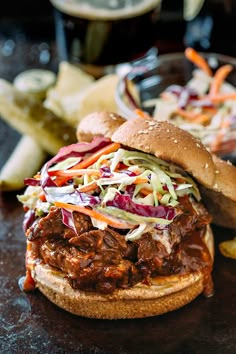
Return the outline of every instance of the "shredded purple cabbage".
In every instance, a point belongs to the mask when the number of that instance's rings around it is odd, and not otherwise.
[[[39,180],[32,178],[25,178],[24,180],[24,184],[30,186],[40,186],[41,184],[40,180]]]
[[[99,197],[95,197],[91,195],[77,191],[74,192],[74,193],[62,195],[58,195],[57,200],[62,202],[69,203],[81,206],[93,206],[101,202]],[[62,209],[62,220],[65,226],[69,227],[70,228],[77,234],[77,232],[74,221],[73,215],[73,211],[67,210],[63,208]]]
[[[117,193],[114,198],[113,200],[107,202],[106,205],[109,206],[115,207],[137,215],[148,217],[162,218],[168,220],[172,220],[175,216],[175,210],[173,207],[169,206],[164,206],[160,205],[158,206],[153,206],[140,204],[133,202],[130,196]]]
[[[36,219],[35,211],[31,209],[30,209],[25,213],[23,221],[23,231],[25,232],[27,231],[29,227],[31,227],[34,222]]]
[[[126,193],[132,198],[133,195],[135,190],[135,185],[131,184],[133,185],[127,185],[126,188]]]
[[[128,170],[121,170],[121,173],[123,173],[131,177],[134,177],[138,175],[132,171]]]
[[[75,200],[74,201],[73,205],[74,204],[82,206],[93,206],[99,204],[101,201],[99,197],[98,196],[94,196],[89,194],[80,192],[76,190],[75,192],[69,195],[71,199]],[[72,201],[71,202],[72,204]]]
[[[186,107],[188,103],[192,100],[197,100],[199,96],[198,96],[197,92],[193,89],[188,87],[183,87],[179,85],[171,85],[164,91],[169,92],[170,92],[176,96],[177,98],[178,96],[178,106],[183,109],[184,108]]]
[[[50,166],[49,162],[44,165],[41,171],[41,185],[45,192],[45,187],[54,187],[58,186],[56,184],[51,177],[50,177],[48,173],[48,169]]]
[[[127,75],[125,78],[124,76],[124,91],[131,105],[135,108],[139,108],[139,104],[137,103],[135,98],[131,92],[129,88],[128,82],[129,82]]]
[[[62,221],[64,225],[68,227],[74,231],[76,235],[78,235],[75,225],[74,221],[73,212],[74,211],[67,210],[63,208],[61,209],[62,217]]]
[[[210,100],[206,99],[190,99],[190,104],[194,107],[212,108],[216,107],[215,106]]]
[[[57,163],[64,160],[69,157],[82,157],[87,153],[93,153],[99,150],[107,145],[111,143],[110,139],[98,136],[94,137],[94,138],[92,142],[88,143],[85,142],[72,144],[61,148],[57,154],[48,162],[49,166],[50,166],[55,163]]]
[[[100,203],[100,199],[98,196],[94,196],[89,194],[80,192],[77,190],[71,193],[66,192],[64,193],[60,193],[60,187],[56,188],[55,187],[55,191],[51,191],[48,193],[51,201],[56,201],[82,206],[92,206],[96,205]]]
[[[169,191],[169,189],[167,185],[166,184],[162,186],[163,190],[168,191]],[[178,185],[176,183],[172,183],[174,190],[177,189]]]
[[[62,161],[70,157],[82,157],[86,155],[88,153],[93,153],[99,150],[110,143],[110,139],[102,137],[96,136],[98,137],[94,137],[93,141],[90,143],[77,143],[66,146],[61,148],[57,154],[44,165],[41,171],[41,184],[42,188],[56,186],[55,182],[53,180],[49,175],[48,173],[48,169],[54,164]]]
[[[113,175],[113,174],[110,169],[110,167],[106,166],[100,168],[100,172],[102,173],[101,177],[104,178],[108,177],[112,177]]]

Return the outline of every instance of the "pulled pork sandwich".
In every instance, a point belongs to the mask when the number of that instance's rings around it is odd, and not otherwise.
[[[174,310],[183,306],[190,302],[203,292],[208,297],[214,293],[211,276],[213,264],[213,239],[210,227],[211,217],[201,201],[201,197],[197,183],[201,184],[207,189],[211,189],[214,183],[216,167],[211,155],[198,140],[188,133],[167,122],[155,122],[150,119],[137,119],[123,123],[104,137],[99,132],[99,125],[104,129],[104,114],[107,122],[111,124],[109,117],[114,120],[114,113],[97,114],[97,132],[92,133],[90,142],[80,142],[60,149],[57,155],[47,162],[36,176],[25,180],[27,187],[24,194],[18,197],[25,209],[24,228],[27,239],[25,290],[37,288],[51,301],[60,307],[70,312],[81,316],[104,319],[135,318],[153,316]],[[92,117],[84,118],[83,125],[88,129]],[[83,134],[79,127],[78,135]]]

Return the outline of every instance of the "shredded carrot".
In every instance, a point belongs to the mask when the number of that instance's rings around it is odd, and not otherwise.
[[[115,169],[115,172],[119,172],[123,170],[125,170],[129,167],[128,166],[124,164],[124,163],[120,161],[120,163],[119,161]]]
[[[187,111],[183,109],[179,108],[175,110],[175,113],[188,120],[192,120],[196,117],[196,113],[191,111]]]
[[[84,160],[83,160],[68,170],[69,171],[84,169],[90,166],[96,162],[102,155],[109,154],[109,153],[117,151],[120,147],[121,145],[118,143],[112,143],[94,153]],[[73,171],[69,176],[61,177],[56,178],[55,183],[59,186],[63,185],[65,183],[70,179],[71,179],[73,175]]]
[[[106,223],[110,226],[115,228],[122,229],[130,228],[134,226],[135,225],[131,224],[117,220],[113,218],[106,215],[104,215],[96,211],[85,207],[69,204],[62,202],[54,202],[55,206],[62,208],[68,209],[73,211],[77,211],[81,213],[89,216]]]
[[[216,72],[210,86],[209,95],[211,96],[215,95],[219,93],[220,89],[226,78],[232,70],[233,68],[233,66],[229,64],[228,64],[221,66]]]
[[[84,186],[79,187],[79,191],[82,192],[90,192],[96,190],[97,186],[97,182],[95,181],[93,182],[92,182]],[[133,182],[133,184],[140,184],[145,183],[149,180],[146,178],[137,177]]]
[[[203,125],[207,125],[211,119],[211,115],[202,113],[201,113],[195,117],[193,121],[194,123],[198,123]]]
[[[140,193],[144,194],[145,196],[151,194],[153,191],[146,188],[142,188],[140,191]]]
[[[152,193],[153,193],[153,191],[146,188],[142,188],[140,191],[142,194],[146,196]],[[156,194],[159,201],[162,197],[162,194],[158,192],[156,192]]]
[[[111,164],[111,162],[109,160],[105,159],[101,161],[101,166],[110,166]]]
[[[46,197],[44,191],[42,191],[39,195],[39,199],[43,202],[47,201],[46,200]]]
[[[96,176],[100,177],[101,176],[101,172],[99,170],[93,169],[82,169],[76,170],[78,169],[71,171],[71,169],[69,170],[54,170],[48,171],[48,174],[51,176],[68,176],[71,178],[75,176],[81,176],[85,175],[92,176]]]
[[[116,151],[120,148],[120,144],[118,143],[111,143],[88,157],[87,159],[83,160],[77,164],[73,166],[70,170],[83,169],[88,167],[95,163],[102,155],[105,155]]]
[[[97,187],[97,182],[95,181],[92,182],[86,185],[79,187],[79,192],[90,192],[96,190],[96,189],[98,186]]]
[[[40,180],[41,176],[41,175],[42,174],[38,173],[32,177],[35,178],[33,179]]]
[[[194,64],[204,72],[208,75],[211,76],[212,76],[212,71],[209,66],[206,60],[194,49],[190,47],[188,47],[187,49],[186,47],[185,54],[186,58]]]
[[[220,130],[219,128],[218,134],[217,134],[215,139],[211,145],[211,151],[214,153],[218,151],[223,139],[225,134],[224,129],[230,126],[230,124],[229,120],[225,120],[223,119],[221,123]]]
[[[205,123],[209,121],[210,119],[210,115],[206,113],[197,113],[192,111],[188,111],[181,109],[176,109],[175,113],[179,115],[185,119],[192,122],[201,123]]]
[[[236,140],[234,139],[230,139],[232,140],[222,141],[221,141],[220,145],[215,147],[213,147],[215,153],[227,154],[235,150],[236,150]]]
[[[141,118],[146,118],[144,119],[148,118],[151,118],[150,115],[147,114],[147,113],[140,109],[135,109],[135,113]]]
[[[232,100],[230,99],[235,100],[236,98],[236,92],[230,92],[232,93],[218,94],[217,94],[209,96],[205,96],[206,99],[210,99],[213,103],[219,103],[223,102],[227,100]]]
[[[208,113],[212,115],[216,114],[218,111],[219,110],[215,107],[208,107],[204,106],[203,109],[205,113]]]
[[[148,179],[147,178],[137,177],[133,182],[133,184],[140,184],[148,182]]]

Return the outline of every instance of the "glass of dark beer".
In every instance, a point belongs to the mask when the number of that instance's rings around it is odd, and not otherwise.
[[[65,60],[73,63],[77,63],[87,71],[95,76],[100,76],[112,70],[115,65],[131,61],[145,54],[154,44],[156,37],[156,26],[161,7],[161,0],[50,0],[54,7],[55,12],[56,35],[59,57],[60,60]]]

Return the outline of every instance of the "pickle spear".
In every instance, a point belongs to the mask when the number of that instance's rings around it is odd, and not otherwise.
[[[23,135],[15,147],[11,155],[2,168],[0,172],[0,190],[5,191],[10,191],[19,190],[25,187],[24,183],[24,179],[28,177],[32,177],[38,172],[42,165],[45,161],[47,157],[47,153],[43,151],[39,145],[29,136]]]
[[[30,95],[19,91],[10,83],[6,80],[0,79],[0,116],[11,126],[21,133],[31,136],[42,148],[44,150],[51,155],[55,155],[61,147],[73,143],[77,141],[76,137],[75,128],[71,126],[61,118],[57,116],[52,112],[43,106],[42,102],[41,102]]]

